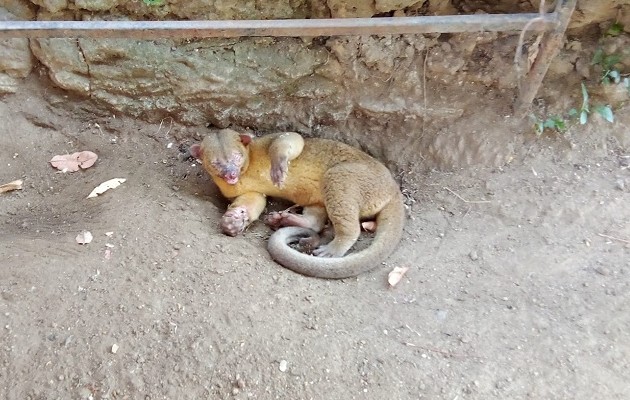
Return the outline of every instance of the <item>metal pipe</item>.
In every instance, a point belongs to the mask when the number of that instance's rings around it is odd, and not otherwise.
[[[321,36],[409,34],[432,33],[443,33],[520,30],[531,20],[541,15],[533,13],[521,14],[490,14],[402,17],[365,18],[309,19],[264,20],[237,20],[119,21],[0,21],[0,38],[28,37],[33,38],[57,37],[78,38],[126,38],[141,39],[262,36],[314,37]],[[557,13],[544,14],[539,22],[533,23],[529,29],[533,31],[545,31],[557,26]]]

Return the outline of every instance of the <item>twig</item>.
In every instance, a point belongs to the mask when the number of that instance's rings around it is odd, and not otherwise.
[[[430,347],[418,345],[414,343],[408,342],[401,342],[405,345],[410,347],[414,347],[428,351],[440,354],[448,358],[472,358],[481,359],[482,357],[471,355],[464,354],[460,353],[455,353]],[[406,328],[417,335],[417,336],[421,337],[420,333],[413,329],[407,324],[404,324]]]
[[[423,112],[424,114],[422,120],[422,135],[424,135],[425,129],[425,123],[427,115],[427,98],[426,79],[426,75],[427,61],[429,56],[429,52],[431,48],[430,46],[425,49],[425,56],[423,62]]]
[[[617,241],[628,244],[630,244],[630,240],[623,239],[607,235],[600,233],[598,233],[598,236]]]
[[[164,137],[167,137],[171,130],[173,125],[173,118],[169,117],[170,121],[170,125],[168,130],[164,135]],[[154,135],[157,136],[160,132],[163,126],[163,123],[165,119],[162,119],[160,122],[158,129]]]
[[[470,201],[465,199],[455,192],[449,188],[447,187],[445,187],[443,188],[452,194],[465,203],[472,204],[478,204],[491,203],[491,201],[487,200]]]

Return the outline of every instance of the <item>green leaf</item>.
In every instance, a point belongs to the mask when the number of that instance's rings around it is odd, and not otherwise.
[[[565,131],[566,129],[566,124],[565,120],[559,117],[556,117],[554,120],[555,129],[559,131]]]
[[[612,79],[614,83],[619,83],[621,78],[620,72],[617,70],[613,70],[608,73],[608,76]]]
[[[614,122],[614,117],[613,112],[611,107],[607,105],[599,105],[594,108],[595,113],[596,112],[609,122],[612,123]]]
[[[574,116],[575,118],[578,114],[578,111],[574,108],[572,108],[568,111],[568,115],[573,118]]]
[[[588,119],[588,112],[586,111],[582,111],[580,115],[580,124],[584,125],[585,124],[587,123]]]
[[[608,69],[612,69],[616,64],[620,63],[621,59],[621,55],[619,54],[613,54],[609,55],[606,55],[603,60],[602,62],[602,66]]]
[[[614,22],[609,28],[606,33],[606,35],[612,36],[616,36],[620,35],[623,31],[623,24],[622,24],[618,22]]]
[[[150,6],[158,6],[163,5],[163,4],[165,0],[143,0],[144,3]]]
[[[589,100],[589,95],[586,87],[584,83],[582,81],[581,85],[581,89],[583,98],[582,110],[588,112]]]

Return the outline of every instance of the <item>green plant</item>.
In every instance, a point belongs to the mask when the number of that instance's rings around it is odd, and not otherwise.
[[[607,30],[605,35],[614,37],[619,36],[622,32],[623,34],[624,26],[620,22],[614,22]]]
[[[541,119],[534,116],[534,127],[537,135],[541,135],[546,129],[550,129],[559,132],[563,132],[567,130],[566,120],[562,116],[556,115],[552,115],[545,119]]]
[[[143,0],[143,1],[146,5],[153,6],[158,6],[163,5],[165,0]]]
[[[588,117],[591,112],[590,105],[590,97],[585,84],[582,81],[581,85],[582,99],[582,104],[579,110],[574,108],[569,111],[569,117],[578,117],[580,124],[585,125],[588,121]],[[592,110],[600,115],[609,122],[614,122],[614,115],[612,109],[609,105],[595,105]]]
[[[621,60],[621,55],[617,54],[605,54],[602,48],[598,48],[595,52],[592,61],[591,65],[599,65],[602,70],[600,78],[600,81],[605,84],[615,83],[619,83],[621,79],[621,73],[617,67]]]
[[[578,118],[580,124],[583,125],[587,123],[592,111],[602,116],[608,122],[614,122],[614,116],[612,108],[608,105],[598,104],[591,107],[590,98],[586,85],[582,81],[581,85],[582,103],[579,109],[573,108],[568,111],[568,118]],[[544,119],[538,117],[533,115],[534,128],[537,135],[541,135],[546,130],[552,130],[558,132],[565,132],[568,128],[568,121],[563,115],[551,115]],[[630,79],[625,78],[623,82],[630,81]]]

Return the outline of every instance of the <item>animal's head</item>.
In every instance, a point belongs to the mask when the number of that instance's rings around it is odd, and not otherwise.
[[[237,184],[242,172],[246,170],[249,162],[247,145],[252,141],[251,136],[242,134],[230,129],[224,129],[213,134],[209,135],[199,144],[192,145],[190,149],[190,154],[194,157],[201,160],[205,169],[211,176],[220,178],[230,185]]]

